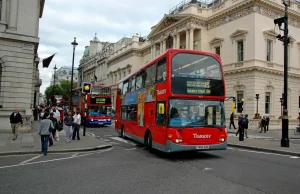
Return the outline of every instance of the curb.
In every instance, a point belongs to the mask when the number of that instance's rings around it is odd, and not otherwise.
[[[109,144],[105,144],[107,145],[100,145],[95,147],[81,148],[75,149],[71,149],[53,150],[48,150],[48,153],[60,153],[77,152],[81,152],[92,151],[105,149],[110,148],[113,146]],[[0,156],[18,155],[35,154],[42,154],[42,152],[40,151],[16,151],[12,152],[0,152]]]
[[[296,156],[300,157],[300,152],[298,153],[286,151],[281,150],[277,150],[262,148],[250,146],[240,145],[228,143],[228,146],[231,147],[242,148],[250,150],[262,151],[270,153],[274,153],[279,154],[291,156]]]
[[[289,137],[289,139],[296,139],[296,140],[300,139],[300,137]],[[264,138],[267,139],[279,139],[275,137],[271,137],[273,138]],[[226,133],[235,134],[237,133],[235,132],[229,132],[229,131]]]

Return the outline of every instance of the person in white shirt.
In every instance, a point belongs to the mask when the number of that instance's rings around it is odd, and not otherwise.
[[[77,140],[80,140],[79,133],[80,126],[81,122],[81,118],[78,108],[74,108],[74,113],[75,113],[73,117],[74,119],[73,125],[74,127],[73,133],[72,140],[75,140],[75,136],[77,135]]]

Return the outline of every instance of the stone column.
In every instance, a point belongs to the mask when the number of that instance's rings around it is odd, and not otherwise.
[[[6,13],[7,9],[6,11],[7,4],[7,0],[2,0],[2,4],[1,9],[3,10],[0,10],[1,12],[1,21],[6,22]]]
[[[163,50],[163,43],[164,42],[160,41],[160,54],[162,54]]]
[[[177,35],[173,34],[173,48],[176,48],[176,36]]]
[[[166,50],[166,39],[164,39],[163,42],[163,52],[167,51]]]
[[[189,45],[189,49],[192,50],[194,49],[194,28],[191,28],[190,31],[189,39],[190,39]]]
[[[186,30],[186,48],[184,49],[189,49],[189,30]]]
[[[176,48],[178,48],[179,50],[180,46],[180,34],[179,32],[176,36]]]
[[[17,30],[18,13],[18,10],[19,0],[11,0],[10,6],[10,10],[9,21],[8,26],[10,30]]]

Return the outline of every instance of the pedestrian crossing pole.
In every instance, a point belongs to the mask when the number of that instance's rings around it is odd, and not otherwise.
[[[83,135],[84,137],[86,132],[87,118],[87,94],[85,94],[85,106],[84,121]]]
[[[91,84],[86,82],[83,82],[82,89],[82,93],[85,94],[85,105],[84,120],[84,126],[83,131],[83,135],[84,137],[86,132],[87,118],[87,112],[88,114],[87,110],[88,112],[87,106],[88,100],[87,100],[89,92],[90,94],[91,92]]]

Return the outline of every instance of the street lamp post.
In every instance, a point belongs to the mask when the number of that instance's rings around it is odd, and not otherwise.
[[[258,103],[260,96],[259,98],[259,94],[254,94],[256,95],[255,98],[257,100],[256,107],[256,113],[253,119],[259,119],[260,118],[260,114],[258,112]]]
[[[54,71],[54,75],[53,88],[53,94],[54,96],[55,83],[56,74],[56,70],[57,68],[55,63]]]
[[[72,64],[72,68],[71,83],[70,91],[69,106],[69,110],[71,110],[72,104],[72,98],[73,96],[72,97],[73,92],[72,94],[73,84],[73,79],[74,63],[75,53],[75,49],[78,44],[76,41],[76,37],[74,37],[74,41],[71,43],[73,46],[73,55]]]

